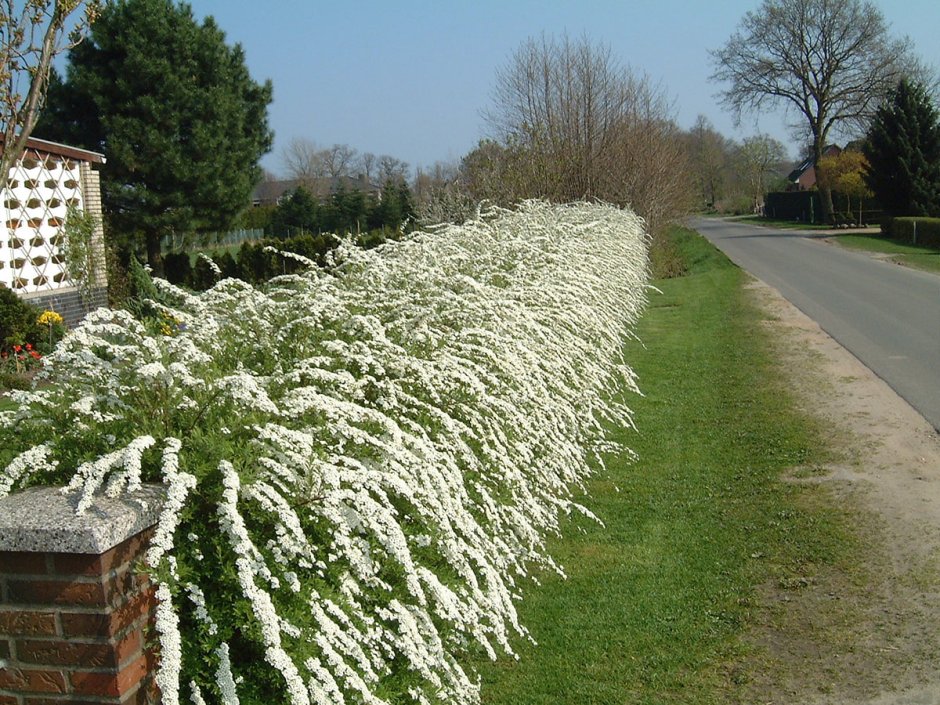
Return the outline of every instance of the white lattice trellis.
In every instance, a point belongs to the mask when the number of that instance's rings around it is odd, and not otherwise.
[[[63,252],[64,236],[62,230],[69,205],[83,209],[82,183],[79,160],[29,149],[11,170],[0,202],[0,221],[6,226],[0,229],[0,284],[23,293],[53,290],[70,284]]]

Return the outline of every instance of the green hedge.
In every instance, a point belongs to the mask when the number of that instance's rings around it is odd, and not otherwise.
[[[234,257],[230,252],[208,255],[219,270],[217,274],[204,256],[192,262],[187,252],[171,252],[164,255],[164,275],[168,281],[199,291],[207,290],[221,278],[237,278],[256,285],[279,275],[297,273],[305,268],[304,264],[265,248],[272,247],[283,252],[298,254],[320,265],[325,263],[327,254],[339,244],[340,239],[329,233],[311,234],[307,233],[288,238],[268,238],[254,242],[244,242]],[[370,249],[399,236],[397,231],[387,228],[380,228],[358,234],[355,241],[362,249]]]
[[[940,218],[912,217],[896,217],[891,220],[888,231],[891,238],[900,241],[921,246],[940,248]]]
[[[764,208],[765,216],[773,219],[801,221],[811,223],[818,223],[822,213],[818,191],[793,191],[789,192],[773,192],[766,194]]]

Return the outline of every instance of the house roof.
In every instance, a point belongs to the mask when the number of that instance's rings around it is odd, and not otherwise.
[[[788,181],[792,183],[797,183],[802,175],[811,168],[815,166],[815,159],[811,156],[799,164],[787,177]],[[823,150],[823,156],[837,155],[841,153],[842,149],[836,145],[828,145]]]
[[[25,149],[55,155],[87,162],[103,164],[107,161],[103,154],[63,144],[30,137],[27,141]],[[4,136],[0,134],[0,146],[5,142]]]

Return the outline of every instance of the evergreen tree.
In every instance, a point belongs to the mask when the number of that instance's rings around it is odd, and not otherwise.
[[[272,217],[271,225],[274,237],[284,238],[304,232],[313,233],[319,230],[320,224],[317,201],[305,187],[300,186],[278,205]]]
[[[65,83],[53,81],[48,98],[48,109],[36,131],[37,136],[56,139],[104,152],[108,160],[102,171],[102,191],[105,213],[112,232],[143,238],[151,265],[159,264],[161,235],[169,233],[228,229],[248,203],[250,191],[263,175],[257,161],[271,148],[272,136],[267,124],[267,107],[273,97],[270,82],[260,85],[251,80],[240,45],[227,46],[224,34],[210,17],[198,25],[189,6],[169,0],[118,0],[104,5],[88,39],[71,50]]]
[[[940,120],[924,86],[902,79],[888,101],[879,108],[871,124],[863,151],[869,163],[865,175],[866,182],[886,212],[893,216],[940,216]]]
[[[367,205],[365,194],[359,189],[346,190],[342,188],[342,197],[338,204],[338,208],[342,214],[343,226],[342,231],[357,234],[368,228]]]
[[[380,199],[370,217],[370,226],[376,228],[389,228],[394,230],[399,227],[403,219],[398,186],[390,177],[385,182]]]
[[[416,211],[411,191],[405,180],[401,180],[398,186],[396,194],[399,210],[401,214],[401,219],[395,227],[399,227],[402,223],[413,222],[416,216]]]

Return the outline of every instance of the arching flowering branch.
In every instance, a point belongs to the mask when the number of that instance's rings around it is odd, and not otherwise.
[[[48,385],[18,396],[20,408],[1,417],[0,490],[44,482],[66,483],[83,508],[99,486],[114,494],[144,481],[165,482],[168,497],[148,556],[160,588],[161,686],[166,697],[202,702],[253,703],[275,698],[297,704],[478,702],[478,684],[459,659],[471,649],[511,654],[514,635],[527,635],[516,614],[521,579],[535,566],[559,569],[545,552],[545,537],[559,529],[561,516],[579,508],[572,497],[593,469],[588,460],[609,448],[604,426],[633,425],[622,392],[636,387],[621,348],[646,303],[647,261],[643,222],[631,213],[604,205],[526,203],[516,211],[490,210],[462,226],[446,226],[368,251],[340,247],[331,269],[279,278],[264,292],[228,279],[198,296],[161,284],[177,303],[166,311],[182,325],[173,337],[152,333],[124,312],[97,312],[47,359]]]

